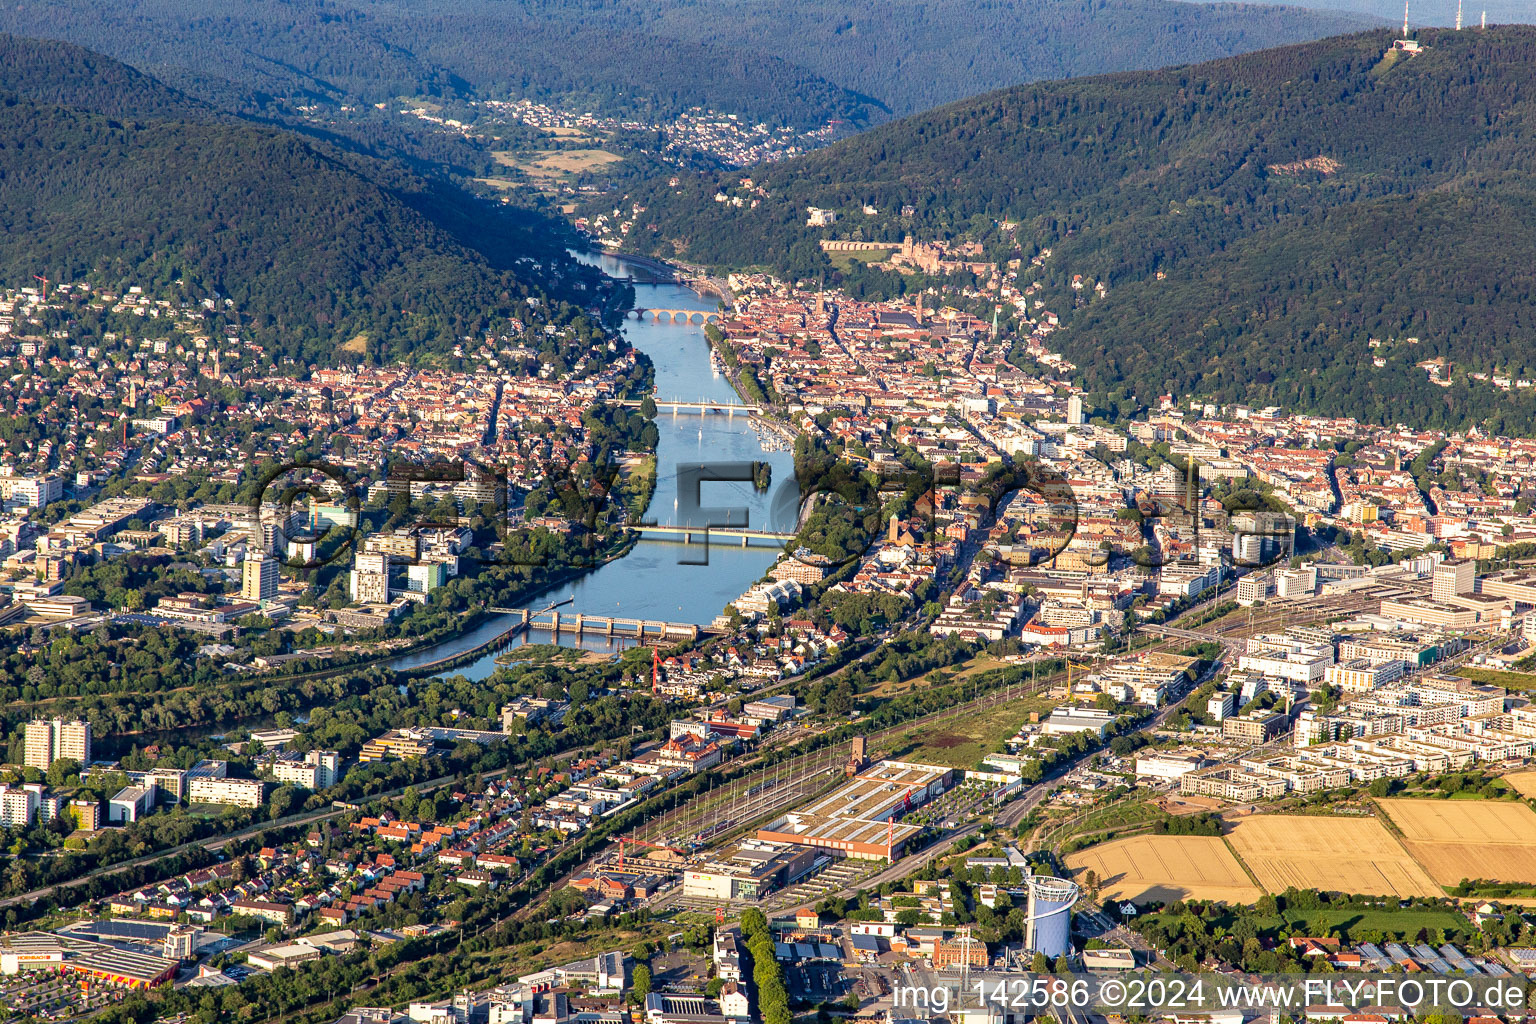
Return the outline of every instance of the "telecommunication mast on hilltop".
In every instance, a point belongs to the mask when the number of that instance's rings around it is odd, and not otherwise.
[[[1393,50],[1400,51],[1410,54],[1416,54],[1423,51],[1423,46],[1419,41],[1409,38],[1409,2],[1405,0],[1402,38],[1395,40],[1393,46]]]
[[[1463,26],[1463,5],[1462,0],[1458,0],[1457,13],[1456,12],[1455,31],[1461,31]]]

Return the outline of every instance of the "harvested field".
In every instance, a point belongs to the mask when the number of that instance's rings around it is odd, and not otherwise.
[[[1241,819],[1227,837],[1234,850],[1267,890],[1278,893],[1289,887],[1368,895],[1441,896],[1443,891],[1380,822],[1375,819],[1294,815],[1260,815]]]
[[[494,151],[493,156],[499,164],[517,168],[536,179],[546,179],[598,169],[608,164],[622,161],[622,156],[600,149],[585,149],[542,151],[523,156],[506,151]]]
[[[1528,798],[1536,795],[1536,770],[1528,770],[1513,773],[1503,776],[1503,780],[1523,796]]]
[[[1503,801],[1391,799],[1379,802],[1388,816],[1404,835],[1404,846],[1440,885],[1457,885],[1463,878],[1536,883],[1536,814],[1524,804]]]
[[[1109,842],[1066,856],[1065,861],[1076,877],[1089,868],[1096,872],[1104,892],[1118,899],[1140,901],[1197,898],[1239,903],[1253,902],[1262,895],[1220,837],[1149,835]]]

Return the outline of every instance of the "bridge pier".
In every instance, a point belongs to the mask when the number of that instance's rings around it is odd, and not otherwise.
[[[584,615],[581,613],[577,613],[575,617],[574,631],[578,637],[583,633],[584,621]]]

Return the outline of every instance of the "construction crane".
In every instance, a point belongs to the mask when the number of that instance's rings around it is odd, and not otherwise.
[[[653,653],[652,678],[652,691],[654,695],[659,693],[659,672],[660,666],[659,651],[659,647],[652,647]]]
[[[48,285],[52,282],[45,276],[33,274],[33,279],[42,283],[41,296],[44,302],[48,296]]]
[[[1067,696],[1070,701],[1072,692],[1072,670],[1075,668],[1080,670],[1091,668],[1091,664],[1081,663],[1075,663],[1068,659],[1067,664],[1068,669],[1067,678]]]
[[[640,846],[652,849],[666,850],[681,855],[685,852],[669,845],[627,837],[620,837],[618,841],[619,849],[619,858],[618,867],[619,871],[624,871],[624,845]]]

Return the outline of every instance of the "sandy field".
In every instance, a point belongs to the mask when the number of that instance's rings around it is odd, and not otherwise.
[[[1262,895],[1220,837],[1147,835],[1103,843],[1067,856],[1064,860],[1080,884],[1082,870],[1094,869],[1104,892],[1118,899],[1141,901],[1197,898],[1249,903]]]
[[[1524,804],[1481,800],[1433,800],[1397,799],[1379,801],[1385,812],[1405,836],[1404,846],[1440,885],[1457,885],[1463,878],[1536,883],[1536,814]]]
[[[1278,893],[1290,887],[1366,895],[1441,896],[1443,892],[1378,819],[1296,815],[1259,815],[1240,820],[1227,837],[1233,849],[1266,889]]]

